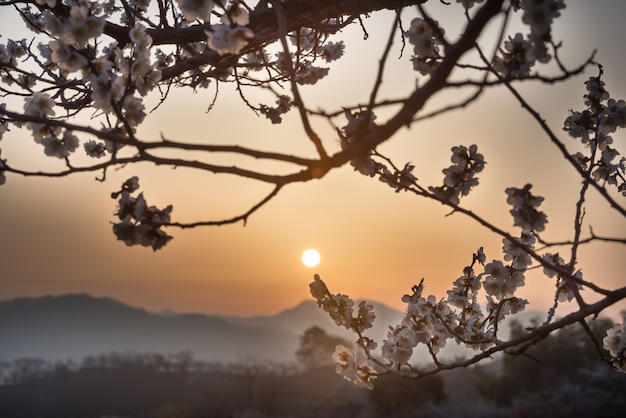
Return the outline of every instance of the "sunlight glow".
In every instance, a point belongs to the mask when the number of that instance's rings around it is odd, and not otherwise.
[[[318,251],[314,249],[306,249],[302,254],[302,261],[305,266],[310,267],[314,267],[318,265],[321,259],[321,257]]]

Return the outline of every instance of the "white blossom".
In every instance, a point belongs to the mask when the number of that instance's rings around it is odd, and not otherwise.
[[[101,158],[105,156],[106,152],[106,148],[102,142],[97,142],[93,140],[88,140],[83,145],[84,149],[87,155],[94,158]]]
[[[205,32],[208,37],[208,46],[220,55],[231,54],[239,54],[248,43],[248,40],[254,37],[254,33],[249,28],[238,26],[233,27],[223,24],[219,24],[217,25],[212,25],[211,30]]]
[[[354,351],[340,344],[336,346],[335,351],[332,356],[333,359],[336,363],[336,372],[346,379],[360,387],[367,389],[373,389],[373,385],[372,381],[377,377],[375,369],[372,363],[368,360],[360,347],[357,347]]]
[[[41,143],[45,148],[45,155],[52,156],[59,158],[65,158],[69,156],[69,154],[76,150],[79,144],[78,138],[69,131],[65,130],[61,138],[54,136],[49,136],[42,139]]]
[[[521,189],[512,187],[505,190],[508,196],[506,202],[513,206],[510,212],[514,219],[514,225],[521,227],[523,232],[528,233],[534,231],[540,232],[544,230],[547,222],[547,216],[536,209],[544,201],[543,197],[533,195],[530,191],[533,185],[527,184]]]
[[[345,46],[343,40],[338,42],[329,42],[317,49],[317,53],[328,62],[336,60],[340,58],[344,54]]]
[[[187,21],[191,22],[197,19],[200,19],[208,22],[210,18],[214,5],[214,2],[211,0],[176,0]]]

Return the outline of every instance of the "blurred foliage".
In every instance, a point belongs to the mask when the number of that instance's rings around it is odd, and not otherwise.
[[[610,319],[597,319],[586,322],[591,334],[600,345],[596,345],[582,325],[577,323],[553,333],[518,356],[507,356],[493,364],[475,368],[475,383],[480,394],[486,399],[508,408],[515,412],[512,416],[529,417],[549,416],[554,417],[621,417],[626,409],[626,375],[615,372],[609,365],[601,361],[601,356],[607,354],[600,351],[601,340],[613,323]],[[511,323],[511,338],[519,337],[538,325],[534,320],[528,330],[518,322]]]
[[[13,362],[0,362],[0,417],[23,418],[96,418],[100,417],[139,418],[263,418],[278,417],[301,418],[336,417],[431,418],[456,417],[622,417],[626,407],[626,377],[599,361],[600,355],[582,327],[576,324],[552,334],[522,355],[498,359],[479,367],[447,371],[417,380],[407,380],[394,375],[381,375],[372,391],[360,389],[336,374],[333,365],[327,359],[339,339],[313,327],[304,332],[298,350],[301,354],[300,365],[261,363],[252,360],[235,364],[208,363],[196,360],[189,351],[165,355],[160,354],[116,353],[88,357],[79,362],[49,362],[38,359],[20,359]],[[612,321],[601,319],[589,322],[591,332],[599,338]],[[517,322],[512,328],[513,337],[529,331]]]
[[[296,353],[296,358],[305,368],[309,369],[316,368],[333,364],[332,355],[335,351],[335,347],[340,344],[345,345],[350,344],[343,338],[327,334],[323,329],[317,326],[312,326],[304,332],[300,339],[300,345]]]

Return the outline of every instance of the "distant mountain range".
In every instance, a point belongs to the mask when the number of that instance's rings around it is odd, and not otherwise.
[[[229,363],[253,360],[257,361],[292,362],[304,331],[313,326],[319,326],[329,334],[354,340],[353,334],[343,328],[338,328],[325,312],[318,308],[314,301],[305,301],[274,316],[263,316],[248,318],[203,315],[199,314],[155,313],[129,306],[110,298],[98,298],[85,294],[22,298],[0,302],[0,361],[9,361],[25,357],[52,360],[80,360],[89,355],[106,354],[115,351],[131,351],[139,353],[156,353],[169,354],[187,350],[191,351],[196,359]],[[365,334],[379,341],[385,337],[389,326],[399,322],[403,314],[382,304],[374,303],[377,317],[372,328]],[[464,355],[468,351],[449,343],[444,355],[448,358]]]

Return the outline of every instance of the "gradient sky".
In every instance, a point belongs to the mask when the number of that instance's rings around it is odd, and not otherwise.
[[[424,276],[427,293],[442,297],[478,248],[484,245],[488,260],[501,258],[501,239],[485,232],[474,222],[457,214],[447,217],[448,211],[439,204],[395,192],[374,179],[366,178],[347,167],[331,172],[321,180],[288,186],[244,226],[240,224],[188,230],[169,229],[175,239],[158,252],[117,242],[110,228],[116,204],[109,196],[125,179],[136,174],[148,203],[162,207],[174,203],[173,221],[215,220],[241,213],[268,191],[267,187],[235,178],[194,171],[140,165],[109,171],[106,183],[95,182],[95,172],[60,179],[8,176],[0,190],[0,299],[81,292],[114,298],[143,308],[249,316],[276,313],[309,298],[308,284],[317,271],[333,291],[402,308],[400,297]],[[515,101],[501,89],[489,92],[474,106],[406,129],[378,149],[400,165],[412,160],[422,185],[441,185],[441,170],[448,166],[451,146],[477,144],[488,162],[477,189],[461,203],[513,233],[504,188],[534,183],[534,193],[542,195],[549,222],[544,237],[549,240],[569,239],[579,178]],[[157,139],[161,133],[171,140],[237,144],[254,148],[286,150],[302,156],[314,155],[293,111],[281,126],[274,126],[245,107],[230,87],[222,85],[216,107],[206,114],[214,91],[174,92],[169,101],[147,118],[138,136]],[[622,24],[626,11],[623,1],[579,1],[570,2],[555,28],[555,39],[563,39],[562,57],[573,68],[598,47],[597,60],[605,66],[605,82],[613,98],[626,98],[624,75],[626,60]],[[347,43],[346,56],[331,66],[331,74],[312,88],[303,88],[304,101],[312,108],[320,107],[328,110],[367,101],[379,56],[389,31],[387,15],[364,20],[371,38],[365,43],[357,26],[350,27],[341,35]],[[593,70],[567,83],[553,86],[529,84],[521,90],[559,135],[569,109],[582,110],[583,81],[597,73]],[[583,251],[580,267],[586,279],[607,287],[624,286],[626,265],[624,246],[598,244]],[[25,133],[7,134],[0,144],[3,157],[30,167],[57,167]],[[408,48],[400,59],[397,41],[385,77],[384,93],[388,98],[405,94],[414,83]],[[592,192],[586,219],[600,235],[625,236],[624,220],[596,202]],[[547,310],[553,295],[552,281],[542,276],[530,274],[520,296],[531,299],[531,308]],[[313,270],[302,265],[299,255],[309,246],[320,250],[322,263]],[[314,120],[314,126],[334,153],[336,135],[324,120]],[[445,29],[450,36],[461,28],[449,11],[434,18],[453,23]],[[460,92],[451,92],[434,99],[439,106],[460,98]],[[624,133],[613,138],[623,145]],[[277,167],[257,165],[271,171]]]

